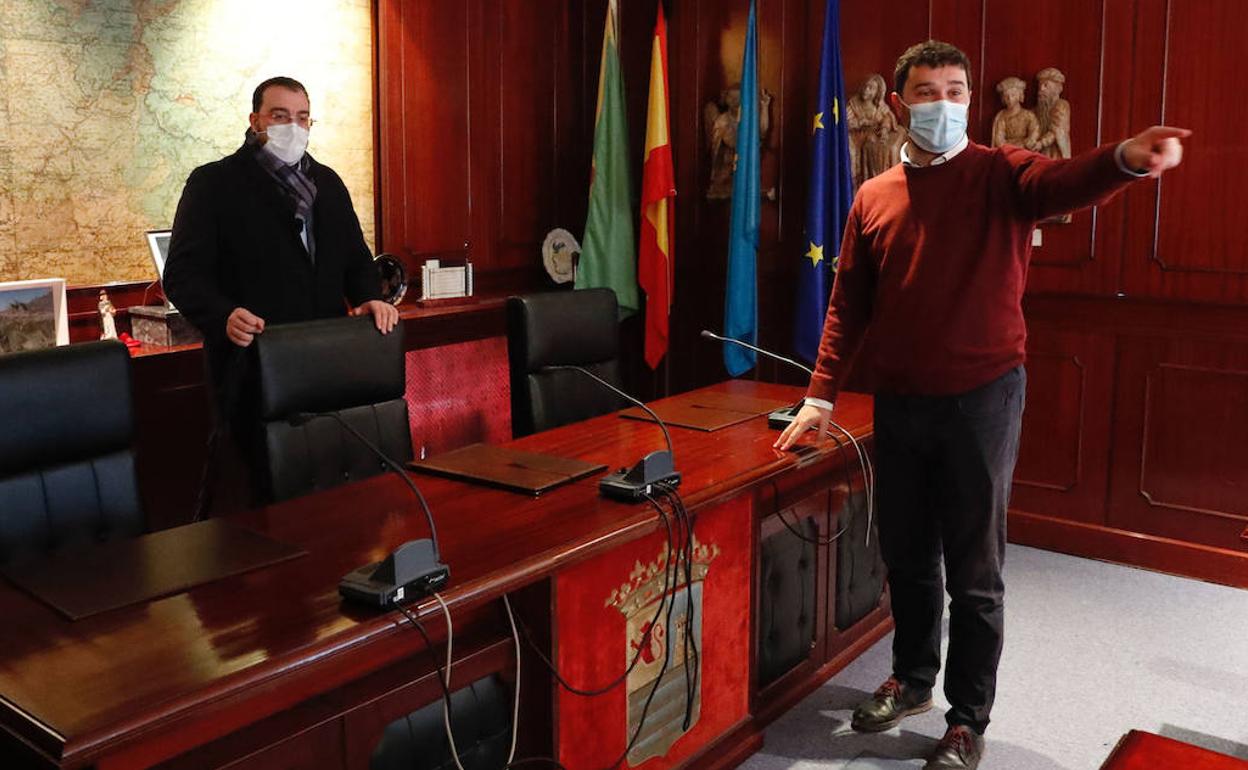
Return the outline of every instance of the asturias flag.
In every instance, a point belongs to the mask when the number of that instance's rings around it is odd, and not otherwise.
[[[674,198],[676,194],[669,128],[668,89],[667,27],[661,1],[658,7],[652,50],[641,201],[642,209],[638,274],[640,284],[646,295],[645,361],[654,370],[668,350],[669,320],[672,291],[673,230]]]
[[[816,359],[844,225],[853,197],[852,174],[849,162],[848,135],[845,117],[845,92],[839,52],[839,0],[826,0],[818,99],[812,119],[812,162],[806,224],[806,252],[802,256],[798,274],[794,342],[794,349],[800,357],[812,362]]]
[[[740,93],[740,115],[737,138],[737,157],[734,175],[729,242],[724,331],[724,335],[756,346],[757,342],[757,306],[756,261],[760,213],[759,169],[760,153],[756,42],[756,24],[755,1],[751,0],[743,60]],[[756,353],[741,347],[725,343],[723,352],[726,371],[735,377],[751,369],[756,363]]]
[[[588,212],[580,259],[575,281],[575,288],[609,287],[616,292],[621,318],[635,313],[640,308],[636,275],[636,252],[633,228],[624,86],[618,52],[618,9],[616,0],[609,0],[605,25],[599,80]]]

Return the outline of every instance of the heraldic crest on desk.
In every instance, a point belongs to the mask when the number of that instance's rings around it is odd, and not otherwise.
[[[625,616],[627,640],[625,666],[630,663],[643,643],[664,593],[665,582],[669,585],[668,596],[672,604],[672,626],[669,633],[666,625],[667,609],[661,614],[637,665],[627,678],[627,735],[633,736],[656,677],[663,676],[641,733],[626,759],[634,766],[650,758],[664,756],[678,739],[697,724],[700,714],[702,681],[699,656],[687,655],[686,635],[691,634],[697,650],[703,650],[702,624],[703,590],[710,563],[721,553],[718,545],[702,543],[694,536],[691,569],[692,586],[686,585],[683,563],[677,562],[665,543],[655,560],[645,564],[636,562],[627,580],[612,592],[604,604],[616,608]],[[689,724],[685,730],[686,669],[691,668],[690,674],[696,685]],[[688,612],[691,597],[694,611]]]

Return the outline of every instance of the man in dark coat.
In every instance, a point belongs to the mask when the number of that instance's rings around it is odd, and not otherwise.
[[[278,77],[263,81],[255,90],[244,144],[233,154],[192,171],[177,208],[163,282],[167,297],[202,332],[218,409],[232,423],[245,459],[254,469],[258,460],[249,427],[254,421],[254,383],[249,375],[245,350],[268,325],[347,315],[371,315],[380,333],[389,333],[398,321],[397,309],[380,299],[380,283],[347,190],[337,173],[305,153],[312,120],[305,86],[290,78]]]

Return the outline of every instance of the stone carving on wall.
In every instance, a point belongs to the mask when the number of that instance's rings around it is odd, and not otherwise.
[[[871,74],[862,85],[856,94],[849,99],[846,110],[850,160],[855,191],[866,180],[875,176],[899,162],[901,145],[905,142],[906,133],[884,101],[888,90],[884,78],[879,74]]]
[[[1000,81],[996,88],[1004,107],[996,115],[993,122],[991,143],[993,147],[999,147],[1007,144],[1031,150],[1038,150],[1041,131],[1039,121],[1034,111],[1022,106],[1025,94],[1026,84],[1021,78],[1011,76]]]
[[[704,105],[704,125],[711,158],[711,173],[707,193],[708,200],[727,199],[732,198],[733,176],[736,160],[737,130],[740,117],[740,84],[733,84],[721,92],[717,100]],[[760,89],[759,104],[759,133],[761,145],[766,146],[770,125],[770,107],[773,96],[765,89]]]

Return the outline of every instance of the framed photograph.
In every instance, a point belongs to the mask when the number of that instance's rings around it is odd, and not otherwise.
[[[168,252],[171,235],[171,230],[165,229],[161,230],[150,230],[145,233],[150,253],[157,272],[158,279],[163,282],[163,274]],[[170,309],[175,309],[166,297],[165,304]]]
[[[64,279],[38,279],[21,281],[0,282],[0,354],[40,349],[69,343],[68,320],[66,298],[66,283]]]

